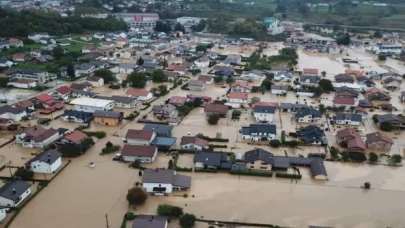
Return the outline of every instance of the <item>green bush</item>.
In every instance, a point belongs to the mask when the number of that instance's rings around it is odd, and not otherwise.
[[[229,139],[221,138],[211,138],[202,134],[197,134],[196,137],[203,139],[210,142],[229,142]]]
[[[227,148],[227,145],[223,145],[209,144],[209,147],[212,148]]]
[[[297,179],[301,179],[302,177],[302,175],[294,174],[296,175],[285,173],[276,173],[276,177],[282,178],[286,178],[293,179],[291,178]]]
[[[197,170],[197,168],[193,171],[197,172],[201,172],[212,173],[217,173],[217,170],[206,169],[198,168]]]
[[[14,176],[20,177],[23,180],[31,180],[33,178],[34,174],[34,172],[30,170],[26,169],[22,167],[18,168],[16,172],[15,171]]]
[[[174,169],[174,170],[179,171],[188,172],[192,172],[192,168],[182,167],[177,167],[177,165]]]
[[[126,220],[132,220],[137,216],[132,212],[127,212],[125,215]]]
[[[181,207],[169,205],[170,204],[159,204],[157,210],[157,214],[161,216],[174,217],[179,217],[183,215],[183,210]]]
[[[102,131],[83,131],[83,134],[84,132],[87,136],[91,137],[93,136],[100,139],[105,137],[106,136],[106,132]]]
[[[129,114],[126,118],[125,116],[125,119],[131,121],[135,119],[139,114],[139,112],[135,112],[137,113],[133,113]]]
[[[195,150],[191,150],[181,149],[177,151],[181,154],[195,154]]]
[[[230,171],[230,174],[233,175],[241,175],[254,176],[271,177],[273,176],[273,173],[271,172],[267,172],[251,171]]]
[[[360,152],[351,152],[349,153],[348,153],[350,161],[357,162],[363,162],[367,160],[367,158],[365,154]]]
[[[271,147],[276,148],[280,147],[281,146],[281,142],[279,140],[275,139],[274,140],[270,140],[270,142],[269,143]]]
[[[140,109],[141,111],[142,109],[142,111],[147,109],[152,105],[148,103],[149,104],[144,105],[146,106]]]
[[[106,147],[102,149],[102,154],[106,154],[111,153],[117,151],[119,151],[121,148],[122,147],[118,145],[114,145],[110,147]]]

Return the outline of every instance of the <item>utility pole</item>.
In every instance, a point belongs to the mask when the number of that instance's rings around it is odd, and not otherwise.
[[[107,214],[105,215],[106,219],[106,227],[109,228],[110,227],[108,221],[108,215]]]

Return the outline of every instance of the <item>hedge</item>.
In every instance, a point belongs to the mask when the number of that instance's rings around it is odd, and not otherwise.
[[[121,224],[120,228],[126,228],[127,226],[127,224],[126,213],[123,218],[123,220]]]
[[[199,138],[203,139],[210,142],[229,142],[229,139],[221,138],[211,138],[207,136],[200,134],[195,135]]]
[[[224,224],[237,225],[243,226],[256,227],[268,227],[275,228],[279,228],[281,227],[277,225],[267,224],[252,223],[240,222],[232,222],[224,221],[212,220],[198,219],[197,217],[196,221],[209,223],[213,223],[215,222]]]
[[[196,172],[200,172],[213,173],[217,173],[217,170],[213,170],[207,169],[198,168],[198,169],[193,170]]]
[[[132,212],[127,212],[125,215],[126,220],[131,220],[135,219],[136,215]]]
[[[151,121],[146,120],[148,121],[146,121],[142,119],[137,120],[138,123],[145,123],[154,124],[169,125],[169,123],[167,122]]]
[[[272,177],[273,175],[273,173],[271,172],[266,172],[250,171],[230,171],[230,174],[233,175],[240,175],[255,176]]]
[[[177,171],[192,172],[192,168],[182,167],[177,167],[177,166],[173,169]]]
[[[91,137],[93,136],[100,139],[105,137],[106,136],[106,132],[102,131],[83,131],[83,134],[84,132],[87,136]]]
[[[148,109],[151,105],[152,104],[146,104],[145,107],[144,107],[139,110],[144,110]]]
[[[181,154],[195,154],[196,151],[192,150],[181,149],[177,151]]]
[[[227,145],[223,145],[209,144],[209,147],[214,148],[227,148],[228,146]]]
[[[290,179],[294,178],[295,179],[301,179],[302,177],[302,175],[295,174],[293,175],[294,174],[282,173],[276,173],[276,177],[282,178],[286,178]]]

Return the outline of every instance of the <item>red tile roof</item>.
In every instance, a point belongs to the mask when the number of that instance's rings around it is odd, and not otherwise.
[[[21,53],[17,53],[18,54],[14,54],[12,57],[13,59],[16,58],[24,58],[27,56],[25,54]]]
[[[28,100],[24,100],[22,101],[18,101],[20,102],[16,103],[16,105],[23,108],[27,108],[33,106],[34,104],[32,101]]]
[[[130,88],[128,90],[127,88],[126,94],[134,97],[145,96],[147,96],[149,93],[150,92],[144,89],[140,89]]]
[[[207,82],[211,81],[213,77],[208,75],[200,75],[197,80]]]
[[[205,140],[194,136],[185,136],[181,138],[181,140],[180,145],[184,145],[192,143],[202,147],[208,147],[208,141]]]
[[[341,139],[350,138],[354,138],[358,137],[361,138],[360,134],[356,131],[352,129],[345,129],[338,131],[336,135],[337,138]]]
[[[150,146],[134,145],[130,145],[126,144],[123,148],[121,154],[123,156],[127,156],[146,157],[153,157],[156,151],[157,147],[155,146]]]
[[[261,106],[267,106],[278,107],[278,103],[276,102],[262,102],[258,101],[260,102],[255,102],[252,106],[253,109],[256,105]]]
[[[183,105],[186,101],[189,98],[185,97],[177,96],[173,96],[169,99],[169,103],[171,104],[178,105]]]
[[[234,99],[246,99],[247,101],[248,97],[248,93],[238,92],[230,92],[228,95],[229,98]]]
[[[35,97],[35,98],[40,101],[42,102],[46,102],[47,101],[52,100],[52,98],[49,94],[45,93],[42,94],[38,95]]]
[[[355,103],[355,98],[349,98],[339,97],[335,97],[333,101],[335,105],[336,104],[349,105],[354,105]]]
[[[310,68],[304,68],[303,70],[303,74],[318,74],[318,69]]]
[[[64,136],[64,138],[68,139],[68,140],[73,142],[76,143],[80,142],[81,141],[86,138],[87,138],[87,135],[80,131],[76,130]]]
[[[350,75],[356,75],[356,77],[361,76],[363,75],[363,71],[359,70],[357,70],[347,69],[346,71],[345,69],[345,74]]]
[[[43,133],[32,138],[32,140],[39,142],[42,142],[54,135],[58,133],[58,131],[52,128],[50,129],[49,129],[44,132]]]
[[[249,85],[249,83],[244,81],[238,81],[234,83],[230,86],[232,87],[230,88],[239,86],[250,90],[252,89],[252,85]]]
[[[187,69],[187,67],[182,65],[171,65],[169,66],[168,66],[167,70],[174,71],[178,71],[185,72]]]
[[[66,86],[63,86],[56,89],[56,90],[58,93],[63,95],[68,94],[72,92],[72,89]]]
[[[214,104],[210,103],[212,104],[206,104],[204,108],[204,112],[214,113],[223,114],[227,114],[228,112],[228,106],[220,104]]]
[[[154,133],[153,131],[145,130],[139,130],[129,129],[126,134],[125,138],[133,139],[150,140],[152,139]]]

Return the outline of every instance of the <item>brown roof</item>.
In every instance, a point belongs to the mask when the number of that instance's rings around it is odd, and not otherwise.
[[[258,101],[260,102],[255,102],[252,106],[253,109],[256,105],[261,106],[268,106],[277,107],[279,106],[277,102],[266,102],[262,101],[264,102]]]
[[[339,130],[336,135],[339,139],[349,138],[353,138],[357,137],[361,138],[360,134],[354,130],[350,129],[342,129],[344,130]]]
[[[43,133],[32,138],[32,140],[39,142],[43,142],[45,140],[49,138],[57,133],[58,133],[58,131],[52,128],[50,129],[49,129],[44,132]]]
[[[24,100],[22,101],[18,101],[20,102],[16,103],[16,105],[23,108],[27,108],[33,106],[34,104],[32,101],[28,100]]]
[[[185,103],[188,98],[187,97],[177,96],[172,96],[169,100],[169,104],[181,105]]]
[[[356,151],[355,150],[358,148],[362,150],[365,150],[366,148],[365,144],[361,138],[362,137],[356,137],[351,139],[350,138],[347,142],[348,148],[350,150]]]
[[[129,88],[128,90],[127,88],[126,94],[129,95],[136,97],[141,96],[147,96],[149,92],[150,91],[144,90],[146,89],[141,89]]]
[[[171,65],[169,66],[168,66],[167,70],[172,71],[182,71],[182,72],[187,70],[187,66],[181,65]]]
[[[133,145],[129,145],[127,144],[123,147],[121,155],[124,156],[128,156],[147,157],[153,157],[155,153],[156,149],[156,146],[151,146]]]
[[[200,75],[197,80],[207,82],[207,81],[211,81],[213,77],[208,75]]]
[[[217,71],[224,70],[232,70],[232,68],[227,66],[217,66],[219,65],[215,66],[214,67],[213,69]]]
[[[303,70],[303,74],[318,74],[318,69],[310,68],[304,68]]]
[[[229,98],[236,99],[248,99],[248,93],[240,92],[230,92],[228,95]]]
[[[360,107],[356,107],[355,109],[355,113],[363,113],[368,114],[368,113],[364,108]]]
[[[232,87],[230,88],[238,86],[246,88],[250,90],[252,89],[252,85],[248,85],[250,84],[247,82],[242,81],[238,81],[234,83],[230,86]]]
[[[216,104],[210,103],[212,104],[206,104],[204,107],[204,112],[216,113],[223,114],[227,114],[228,112],[228,106],[220,104]]]
[[[393,140],[384,134],[383,134],[379,132],[374,132],[376,133],[371,133],[366,135],[367,140],[365,141],[370,142],[375,142],[384,141],[388,143],[393,144]]]
[[[29,79],[18,79],[18,81],[17,82],[21,84],[29,84],[35,82],[35,80]]]
[[[19,53],[15,54],[11,57],[16,58],[25,58],[26,56],[26,55],[22,53]]]
[[[88,81],[92,81],[97,82],[101,79],[101,77],[95,76],[89,76],[85,79]]]
[[[348,69],[346,71],[345,69],[345,74],[349,75],[353,75],[353,74],[357,76],[361,76],[363,75],[363,71],[360,70]]]
[[[28,136],[32,136],[34,137],[42,134],[46,131],[48,130],[40,126],[31,126],[33,127],[28,127],[22,130],[22,132],[28,135]]]
[[[334,102],[336,104],[353,105],[355,104],[355,98],[338,97],[337,97],[334,97],[333,103]]]
[[[64,138],[68,139],[70,141],[77,143],[81,141],[86,138],[87,138],[87,135],[80,131],[76,130],[64,136]]]
[[[149,130],[139,130],[129,129],[126,134],[125,138],[133,139],[150,140],[151,140],[154,132]]]
[[[180,145],[184,145],[192,143],[198,145],[202,147],[208,147],[208,141],[205,140],[194,136],[185,136],[181,138],[181,140]]]

